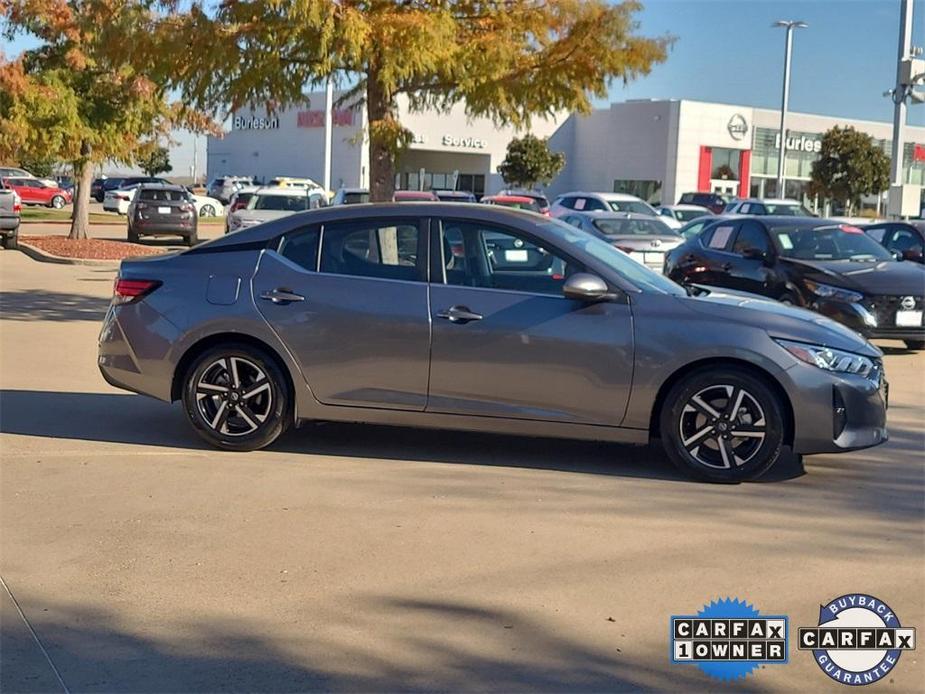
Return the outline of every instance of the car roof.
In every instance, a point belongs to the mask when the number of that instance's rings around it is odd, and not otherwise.
[[[597,196],[608,200],[623,201],[643,201],[639,197],[624,193],[602,192],[572,191],[561,195],[560,197],[585,196]]]
[[[740,198],[731,202],[740,203],[756,203],[785,204],[798,205],[803,204],[794,199],[768,198]]]
[[[186,191],[186,188],[178,184],[163,183],[155,182],[142,182],[135,184],[135,187],[142,189],[167,190],[179,190]]]
[[[666,209],[673,210],[702,210],[709,211],[708,208],[700,205],[680,203],[676,204],[661,205],[661,207]]]
[[[505,194],[500,194],[496,195],[488,196],[482,198],[483,203],[486,200],[509,202],[531,203],[535,202],[535,198],[529,197],[525,195]]]
[[[276,186],[266,186],[257,188],[254,192],[259,195],[278,195],[296,197],[303,197],[320,194],[320,189],[306,189]]]
[[[592,210],[584,211],[574,210],[573,214],[581,215],[595,219],[632,219],[653,220],[665,224],[662,220],[657,217],[647,214],[642,213],[602,210]]]

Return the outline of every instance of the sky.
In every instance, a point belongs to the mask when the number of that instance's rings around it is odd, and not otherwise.
[[[630,99],[683,98],[769,108],[780,107],[785,30],[770,26],[777,19],[804,20],[810,27],[795,31],[791,81],[790,110],[866,120],[892,121],[892,102],[881,94],[894,86],[900,9],[900,0],[647,0],[638,16],[640,34],[650,36],[673,35],[677,39],[665,63],[655,66],[649,75],[627,85],[613,84],[608,98],[597,105]],[[188,133],[176,133],[179,145],[172,148],[171,159],[175,175],[188,175],[196,146],[200,173],[205,168],[205,136],[194,138]],[[916,0],[912,44],[925,46],[925,0]],[[907,123],[925,126],[925,103],[909,106]],[[9,57],[35,44],[29,38],[19,38],[3,49]]]

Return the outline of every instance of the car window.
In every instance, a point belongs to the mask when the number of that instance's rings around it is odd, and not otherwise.
[[[700,238],[701,242],[704,246],[714,250],[725,250],[730,246],[733,233],[735,227],[730,224],[721,224],[703,233]]]
[[[584,209],[589,211],[600,210],[609,210],[608,205],[601,201],[596,199],[590,198],[585,198],[585,205]]]
[[[767,211],[762,213],[779,216],[813,216],[811,211],[799,204],[787,203],[781,204],[768,204]]]
[[[174,190],[148,189],[143,189],[139,191],[139,199],[146,201],[178,202],[189,201],[189,196],[184,191]]]
[[[317,227],[304,229],[285,236],[282,241],[278,252],[284,257],[308,271],[316,271],[318,267],[318,244],[320,233]]]
[[[848,225],[818,227],[808,226],[786,226],[773,228],[771,231],[781,255],[804,260],[851,260],[858,261],[893,260],[893,256],[886,249],[857,228]]]
[[[323,230],[320,268],[322,272],[393,280],[418,281],[423,279],[418,263],[420,234],[416,220],[361,220],[357,222],[326,225]]]
[[[878,242],[882,243],[884,239],[884,235],[888,228],[884,226],[879,227],[867,227],[865,230],[866,233]]]
[[[753,221],[744,221],[739,225],[739,229],[736,235],[732,250],[736,254],[743,255],[747,250],[758,251],[764,253],[768,253],[770,249],[769,244],[769,240],[763,227],[760,223]]]
[[[521,232],[477,223],[448,220],[443,222],[441,233],[441,249],[446,283],[452,285],[527,292],[531,293],[562,296],[562,287],[568,275],[582,270],[581,266],[564,255],[541,246]]]
[[[696,197],[692,194],[683,194],[680,199],[680,204],[689,204],[693,202]]]
[[[922,241],[918,234],[906,228],[899,227],[894,230],[886,245],[889,250],[901,253],[912,252],[913,255],[920,256],[922,255],[923,246]]]
[[[295,195],[257,195],[248,202],[248,209],[296,212],[302,211],[310,209],[310,202],[307,196]]]
[[[652,209],[646,204],[638,201],[608,200],[610,210],[618,212],[627,212],[648,215],[652,215]],[[671,214],[669,211],[669,217]],[[604,209],[603,207],[599,209]]]
[[[598,219],[591,222],[599,231],[608,236],[625,235],[676,235],[676,233],[661,221],[655,218],[629,218],[625,219]]]

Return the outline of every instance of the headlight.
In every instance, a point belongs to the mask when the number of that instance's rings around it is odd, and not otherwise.
[[[863,294],[842,288],[815,282],[809,280],[805,280],[805,285],[816,295],[823,298],[852,303],[860,302],[863,298]]]
[[[876,380],[879,376],[879,370],[873,360],[864,356],[824,346],[798,342],[774,338],[777,343],[795,357],[804,362],[832,372],[856,374],[866,378]]]

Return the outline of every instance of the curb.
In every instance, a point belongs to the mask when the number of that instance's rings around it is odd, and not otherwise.
[[[72,258],[55,255],[44,251],[38,248],[20,240],[18,244],[18,249],[26,255],[36,261],[56,264],[94,266],[112,267],[117,266],[122,261],[118,260],[96,259]]]
[[[48,220],[34,219],[25,219],[20,222],[21,225],[71,225],[71,220],[52,219]],[[119,221],[94,221],[90,222],[91,225],[102,226],[125,226],[124,220]]]

